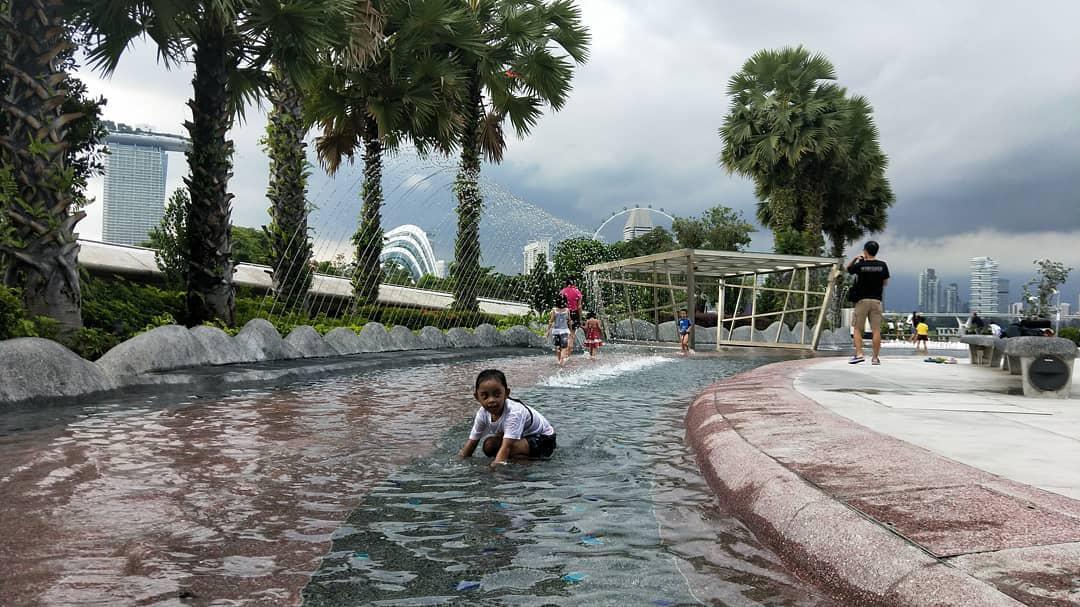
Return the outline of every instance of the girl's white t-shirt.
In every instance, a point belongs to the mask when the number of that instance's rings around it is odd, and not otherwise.
[[[525,436],[540,434],[549,436],[555,434],[555,430],[542,414],[519,401],[507,398],[504,412],[498,420],[493,422],[489,413],[482,407],[477,411],[472,429],[469,436],[470,440],[478,440],[485,436],[502,434],[504,438],[519,439]]]

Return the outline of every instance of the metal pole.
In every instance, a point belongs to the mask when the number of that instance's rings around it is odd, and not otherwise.
[[[691,329],[689,339],[689,344],[691,349],[695,349],[696,343],[695,335],[697,330],[694,326],[695,320],[696,304],[694,258],[692,251],[688,256],[687,267],[687,299],[688,317],[691,323]]]
[[[652,266],[653,270],[652,275],[653,286],[649,288],[652,291],[653,299],[654,325],[655,341],[660,342],[659,323],[659,305],[658,301],[659,297],[658,292],[658,287],[655,286],[658,282],[658,277],[656,263],[653,261]]]
[[[718,285],[718,297],[717,320],[717,334],[716,336],[717,350],[720,350],[720,344],[724,341],[723,334],[725,307],[725,283],[723,278],[720,278]]]
[[[828,302],[830,301],[837,280],[840,275],[840,265],[834,264],[831,268],[824,297],[818,314],[818,318],[814,329],[811,346],[811,350],[816,350],[818,346]]]

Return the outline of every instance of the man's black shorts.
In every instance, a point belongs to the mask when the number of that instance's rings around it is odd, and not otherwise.
[[[572,325],[571,328],[576,329],[581,326],[581,314],[580,310],[569,310],[569,317]]]
[[[556,434],[548,435],[536,434],[524,437],[529,445],[529,457],[540,459],[547,459],[551,457],[556,447]]]

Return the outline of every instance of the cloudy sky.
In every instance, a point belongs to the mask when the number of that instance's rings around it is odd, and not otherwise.
[[[727,110],[726,81],[756,49],[802,44],[831,58],[843,86],[872,100],[897,199],[886,233],[878,235],[895,277],[889,308],[911,307],[917,271],[934,266],[945,282],[958,282],[965,293],[969,258],[987,254],[1000,261],[1004,275],[1013,279],[1015,300],[1037,257],[1052,257],[1080,269],[1080,159],[1080,39],[1075,32],[1080,4],[1065,1],[1022,4],[1001,1],[796,3],[773,0],[718,2],[711,0],[579,0],[594,39],[590,61],[576,73],[572,98],[562,112],[545,116],[528,139],[511,143],[503,165],[484,169],[504,190],[590,231],[614,211],[633,204],[649,204],[688,216],[720,202],[753,215],[754,198],[751,183],[723,172],[716,160],[722,143],[716,132]],[[190,95],[190,71],[167,72],[156,64],[153,49],[139,45],[110,79],[82,71],[93,92],[107,96],[106,118],[178,132],[188,115],[185,101]],[[267,162],[257,143],[266,121],[257,108],[232,133],[236,146],[234,222],[243,226],[265,223]],[[348,195],[356,180],[344,175],[333,181],[317,175],[313,181],[313,198]],[[80,232],[90,238],[100,235],[100,210],[93,207]],[[415,162],[404,162],[388,189],[415,178]],[[170,161],[170,185],[177,185],[185,170],[181,156]],[[1066,300],[1077,306],[1078,279],[1065,288]],[[772,242],[760,232],[752,248],[767,249]]]

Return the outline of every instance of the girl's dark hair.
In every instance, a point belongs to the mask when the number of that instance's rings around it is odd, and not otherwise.
[[[596,318],[596,316],[595,312],[590,311],[587,315],[587,319],[592,319]]]
[[[508,386],[505,374],[501,371],[496,369],[487,369],[479,373],[476,379],[474,391],[478,391],[480,385],[484,382],[493,378],[499,381],[504,388],[508,390]]]
[[[556,306],[559,307],[566,307],[568,302],[567,303],[567,298],[563,295],[559,294],[556,300]]]

